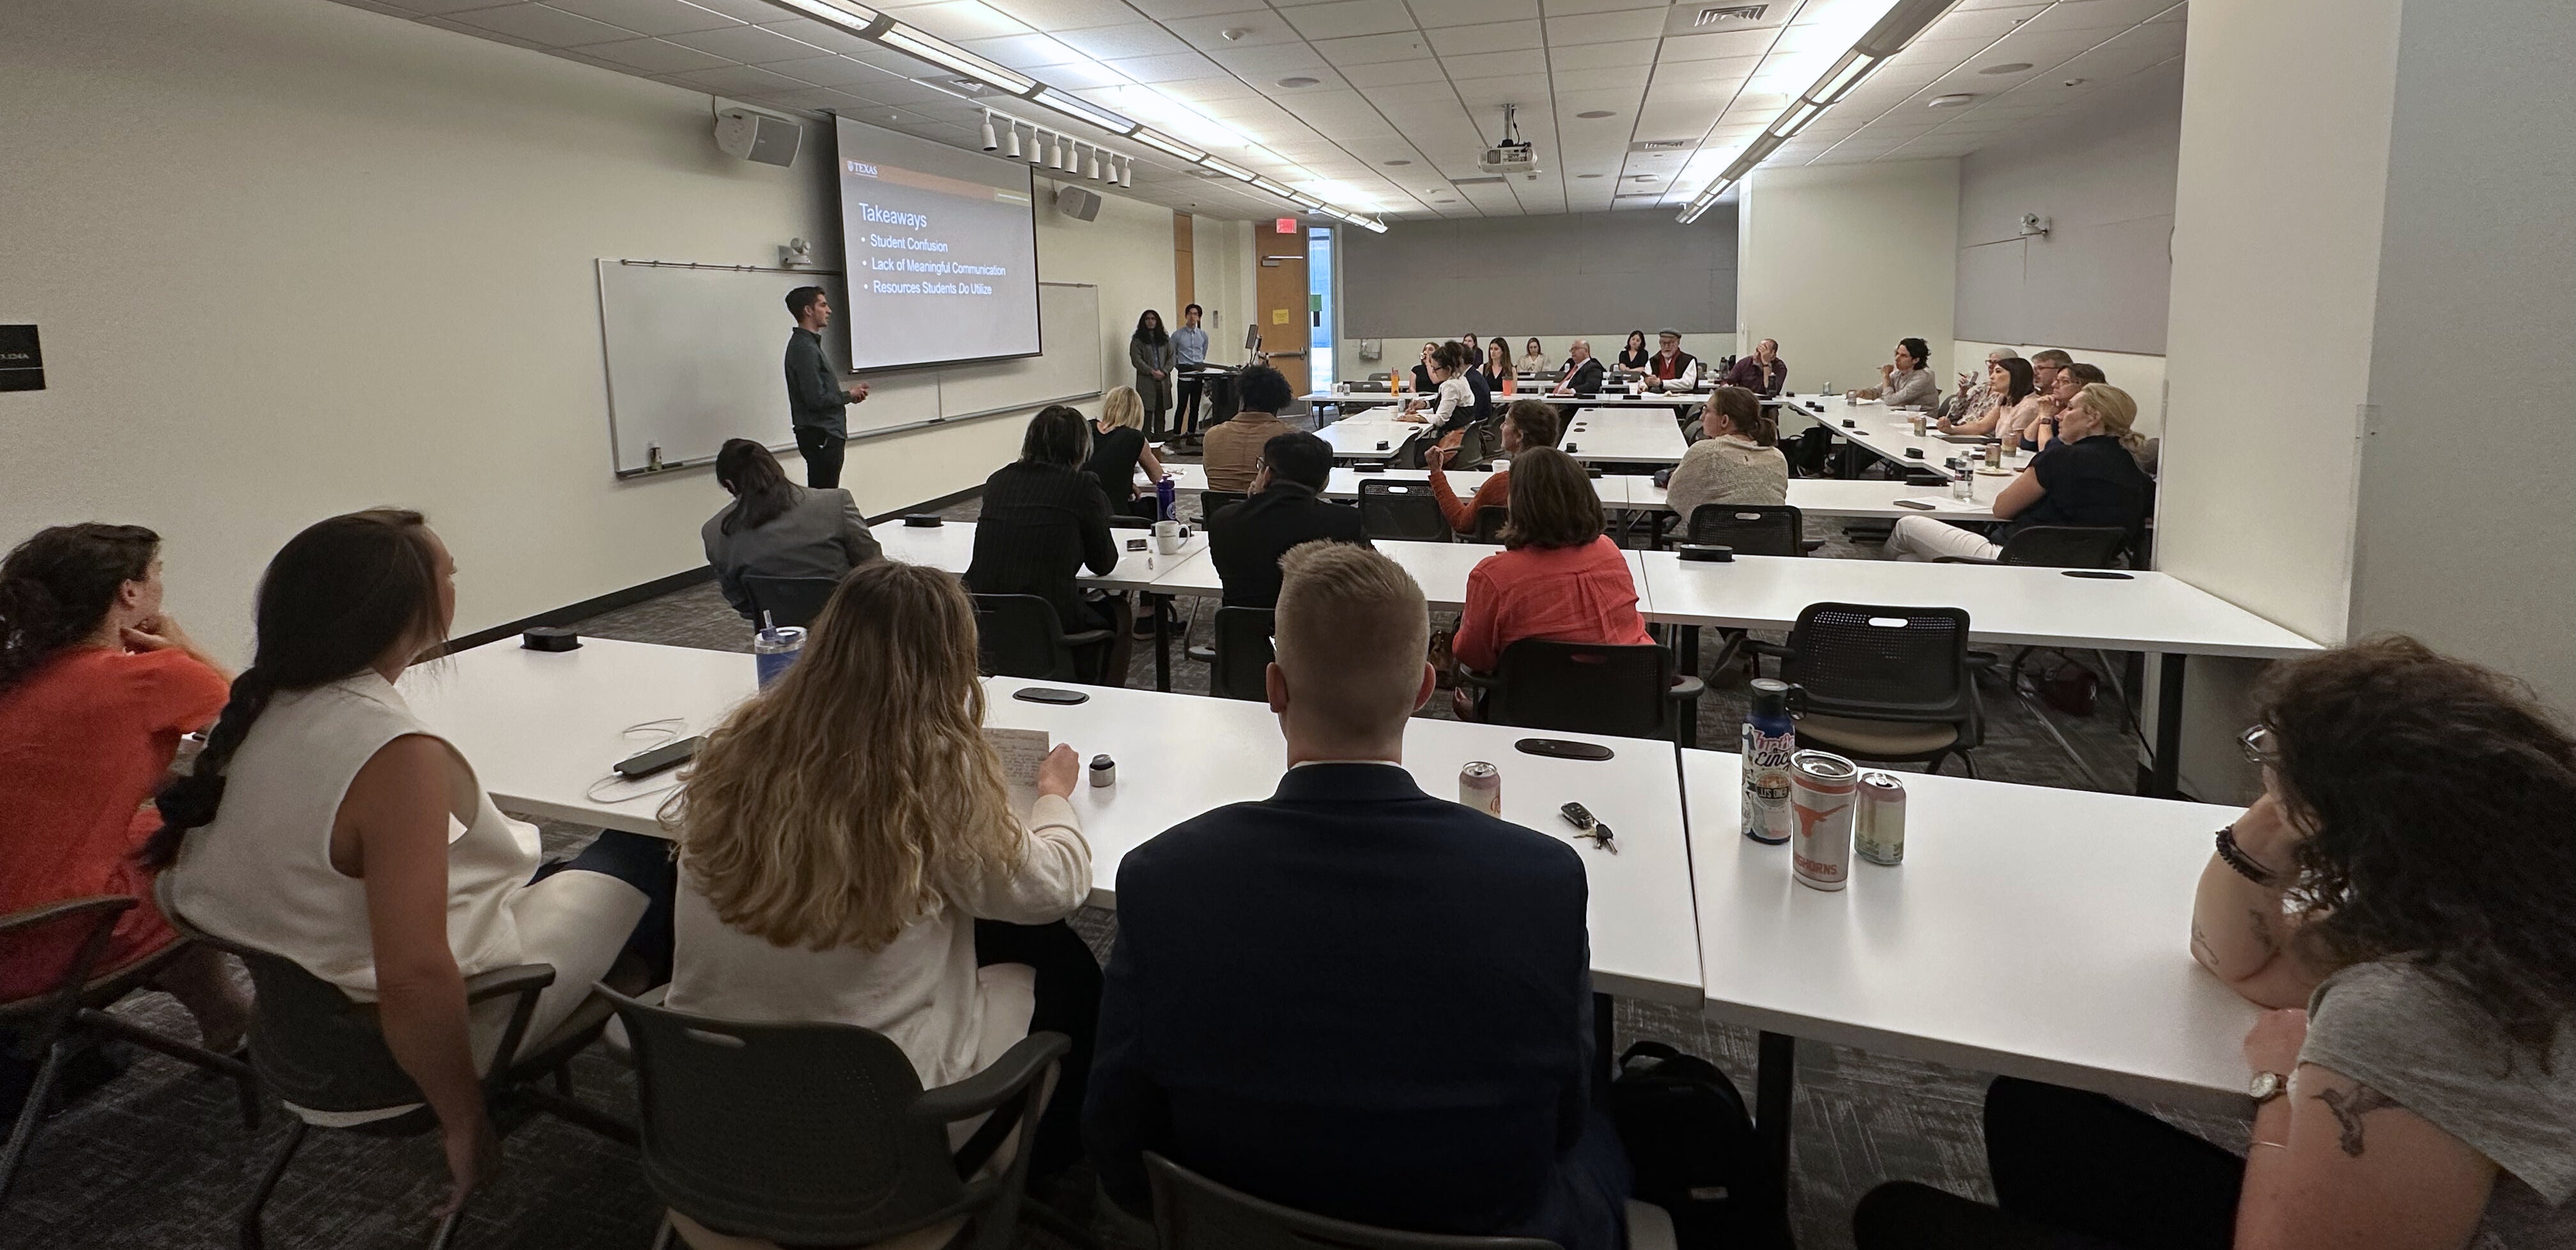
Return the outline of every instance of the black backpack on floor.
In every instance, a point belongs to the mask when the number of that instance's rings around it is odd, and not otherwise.
[[[1672,1216],[1677,1242],[1683,1249],[1786,1246],[1781,1213],[1760,1211],[1761,1165],[1748,1106],[1725,1073],[1707,1061],[1658,1042],[1640,1040],[1621,1055],[1608,1097],[1608,1109],[1635,1171],[1633,1197],[1662,1207]]]

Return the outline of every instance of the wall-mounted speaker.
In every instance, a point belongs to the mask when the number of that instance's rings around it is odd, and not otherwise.
[[[734,107],[720,110],[716,116],[715,139],[719,149],[736,158],[783,167],[793,164],[801,145],[803,127],[795,121],[745,108]]]
[[[1069,185],[1058,187],[1055,194],[1055,204],[1061,213],[1076,220],[1087,222],[1096,220],[1102,201],[1102,196],[1083,188]]]

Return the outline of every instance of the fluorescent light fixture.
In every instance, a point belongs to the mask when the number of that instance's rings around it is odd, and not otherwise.
[[[897,22],[888,24],[882,31],[868,37],[885,46],[1017,95],[1026,95],[1038,86],[1034,80],[925,33]]]
[[[1204,156],[1198,163],[1204,167],[1233,178],[1248,182],[1252,181],[1257,177],[1253,173],[1212,156]]]
[[[882,15],[866,6],[834,0],[771,0],[775,4],[805,14],[851,33],[873,38],[868,30],[884,19]]]
[[[1140,128],[1138,123],[1117,114],[1093,105],[1051,86],[1042,86],[1029,97],[1037,103],[1112,133],[1124,136],[1131,135]]]
[[[1868,56],[1856,50],[1850,52],[1812,88],[1805,94],[1805,98],[1823,105],[1830,105],[1838,101],[1881,62],[1879,58]]]
[[[1297,193],[1290,188],[1270,178],[1257,176],[1251,179],[1252,185],[1278,198],[1293,201],[1298,199]]]
[[[1149,128],[1139,128],[1131,137],[1137,141],[1164,153],[1190,163],[1197,163],[1206,158],[1207,153],[1167,137]]]
[[[1794,136],[1807,124],[1823,111],[1824,106],[1810,100],[1801,99],[1795,102],[1777,118],[1767,132],[1784,140]]]

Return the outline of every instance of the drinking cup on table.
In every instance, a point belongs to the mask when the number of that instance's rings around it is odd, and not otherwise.
[[[1184,540],[1180,524],[1175,521],[1157,521],[1153,527],[1153,546],[1158,553],[1167,555],[1176,554],[1181,550]]]

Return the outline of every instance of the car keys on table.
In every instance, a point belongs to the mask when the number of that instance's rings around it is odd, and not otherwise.
[[[1619,853],[1611,828],[1598,820],[1580,802],[1569,802],[1560,807],[1560,814],[1580,831],[1574,836],[1593,839],[1597,848],[1613,854]]]

